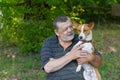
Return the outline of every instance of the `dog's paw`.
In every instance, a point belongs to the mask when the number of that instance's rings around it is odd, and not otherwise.
[[[76,72],[79,72],[81,69],[81,65],[78,65],[76,69]]]
[[[49,58],[49,60],[54,60],[54,58]]]

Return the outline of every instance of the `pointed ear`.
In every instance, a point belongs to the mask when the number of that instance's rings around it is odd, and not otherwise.
[[[92,29],[94,26],[94,22],[90,22],[92,23],[89,23],[89,27]]]
[[[77,28],[79,25],[80,24],[75,21],[72,22],[73,26],[73,27]]]

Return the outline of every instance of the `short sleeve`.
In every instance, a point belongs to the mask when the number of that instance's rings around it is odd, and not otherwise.
[[[101,57],[101,55],[95,47],[94,53],[99,56]]]
[[[50,48],[50,41],[47,39],[46,39],[43,44],[42,49],[41,47],[41,52],[40,52],[42,64],[42,68],[44,71],[44,67],[48,62],[50,58],[53,58],[51,46]]]

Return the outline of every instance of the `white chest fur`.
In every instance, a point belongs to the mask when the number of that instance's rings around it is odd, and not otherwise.
[[[74,46],[83,46],[82,50],[84,50],[91,54],[92,54],[93,51],[92,50],[93,46],[92,43],[88,42],[90,43],[84,43],[81,41],[80,41]]]
[[[86,64],[81,64],[80,66],[80,63],[76,69],[76,72],[79,72],[81,69],[82,66],[84,69],[83,75],[84,75],[85,80],[98,80],[97,76],[93,67],[94,66],[92,66],[88,63],[84,63]],[[74,46],[83,46],[82,50],[84,50],[88,52],[90,54],[92,54],[93,50],[93,48],[92,50],[93,46],[92,43],[88,42],[89,43],[82,43],[82,41],[80,41]]]

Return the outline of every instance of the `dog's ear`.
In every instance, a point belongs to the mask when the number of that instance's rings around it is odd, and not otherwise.
[[[94,26],[94,22],[90,22],[92,23],[89,23],[89,27],[92,29]]]
[[[73,26],[73,27],[77,28],[80,24],[78,22],[74,21],[72,22]]]

